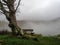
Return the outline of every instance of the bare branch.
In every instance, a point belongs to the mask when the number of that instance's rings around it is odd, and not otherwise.
[[[15,0],[7,0],[7,6],[10,12],[15,13],[14,4]]]
[[[20,4],[20,1],[22,0],[19,0],[18,4],[15,11],[16,12]]]
[[[7,0],[1,0],[6,3],[7,3]]]
[[[0,1],[0,8],[4,13],[5,11],[5,10],[1,1],[1,0]]]
[[[4,4],[3,2],[2,4],[6,6],[5,2]]]
[[[1,0],[0,1],[0,9],[3,13],[3,14],[7,15],[5,14],[9,11],[6,11],[4,7],[2,2],[1,1]]]

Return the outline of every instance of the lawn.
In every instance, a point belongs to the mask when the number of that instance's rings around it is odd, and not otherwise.
[[[32,40],[34,39],[23,39],[23,38],[11,37],[7,35],[0,35],[0,44],[2,40],[2,45],[60,45],[60,39],[53,37],[49,36],[51,37],[44,36],[43,38],[43,36],[39,37],[41,36],[37,37],[38,39],[38,41]]]

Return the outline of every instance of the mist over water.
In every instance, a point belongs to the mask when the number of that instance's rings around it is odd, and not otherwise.
[[[21,0],[21,4],[20,7],[18,9],[17,13],[16,14],[17,21],[20,21],[20,23],[18,23],[21,28],[31,28],[34,29],[34,31],[35,33],[39,33],[40,34],[40,33],[44,35],[55,35],[55,34],[60,34],[60,0]],[[0,13],[0,21],[6,21],[6,22],[9,22],[6,20],[6,17]],[[4,26],[2,26],[3,24],[2,23],[0,23],[0,29],[3,29],[4,27],[5,26],[5,27],[7,29],[8,26],[5,25],[4,23]],[[17,2],[16,2],[17,3]],[[20,12],[19,11],[20,11]],[[21,12],[21,13],[20,13]],[[8,29],[9,29],[9,28]]]
[[[23,29],[33,29],[36,34],[40,34],[47,35],[55,35],[60,34],[60,19],[57,20],[55,21],[56,20],[52,21],[24,21],[20,22],[20,27]],[[18,24],[19,24],[19,23],[18,22]]]

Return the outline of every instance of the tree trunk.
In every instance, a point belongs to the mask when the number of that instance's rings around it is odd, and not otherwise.
[[[19,35],[22,36],[23,34],[22,34],[23,32],[21,32],[22,31],[21,28],[19,28],[19,26],[17,25],[16,16],[15,16],[16,15],[11,13],[9,16],[9,18],[8,17],[6,17],[8,19],[9,22],[9,25],[8,25],[11,29],[12,30],[12,33],[13,35]],[[12,14],[12,15],[11,15]]]

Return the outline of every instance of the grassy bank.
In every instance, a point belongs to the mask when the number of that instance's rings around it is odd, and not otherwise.
[[[10,37],[7,35],[0,35],[0,41],[2,41],[2,45],[60,45],[60,39],[53,37],[42,37],[44,36],[40,37],[37,37],[39,41],[37,41],[30,39],[26,39],[14,37]]]

